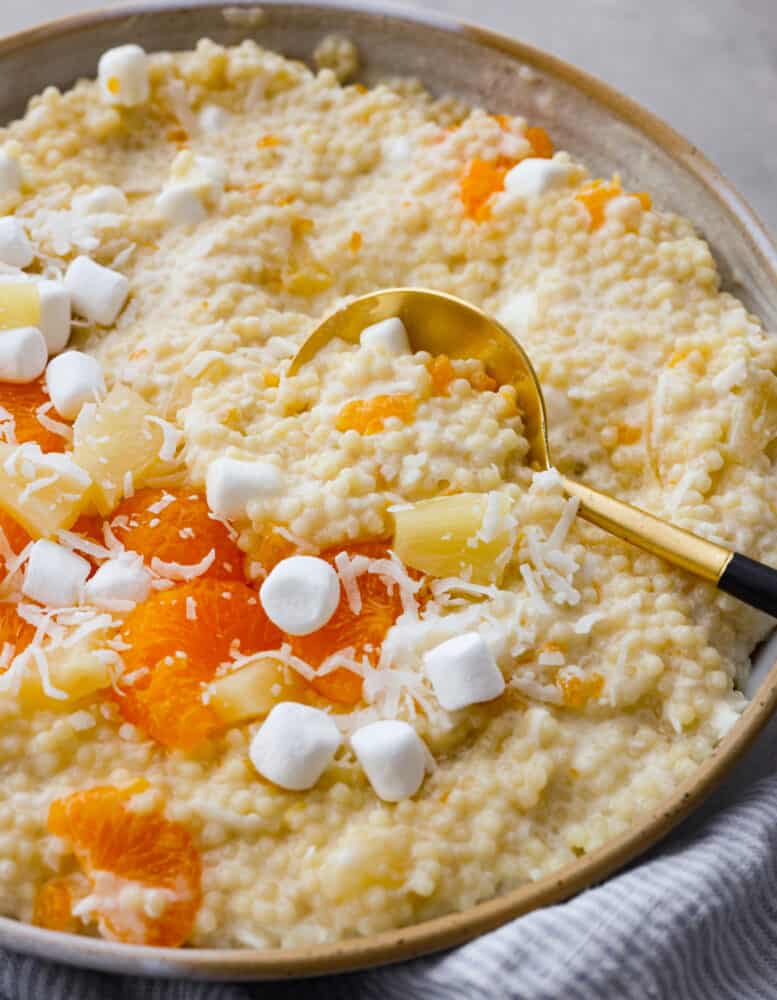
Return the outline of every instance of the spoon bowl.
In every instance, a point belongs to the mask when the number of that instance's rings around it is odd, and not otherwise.
[[[530,447],[528,460],[532,468],[539,470],[551,468],[545,406],[539,381],[527,354],[505,327],[471,304],[449,294],[420,288],[391,288],[367,294],[354,300],[326,318],[306,340],[292,361],[288,374],[294,375],[335,338],[357,345],[364,327],[397,316],[405,324],[412,351],[425,351],[433,355],[445,354],[452,359],[478,359],[497,383],[514,386],[524,422],[524,432]]]
[[[449,294],[422,288],[389,288],[359,297],[325,318],[302,345],[292,361],[287,375],[295,375],[334,339],[357,345],[364,328],[395,316],[403,321],[412,350],[459,359],[478,359],[498,384],[514,385],[529,447],[528,463],[537,471],[553,468],[548,440],[546,410],[540,384],[526,351],[505,327],[471,304]],[[777,570],[679,528],[656,516],[562,475],[562,484],[567,495],[578,500],[578,514],[603,529],[711,583],[747,603],[777,617]]]

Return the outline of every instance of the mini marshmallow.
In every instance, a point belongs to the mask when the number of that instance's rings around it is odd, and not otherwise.
[[[0,332],[0,382],[19,383],[29,383],[38,378],[45,371],[48,354],[45,340],[40,330],[35,327],[23,327]]]
[[[122,552],[118,557],[110,559],[100,566],[84,588],[84,597],[87,602],[101,608],[113,609],[115,602],[126,602],[139,603],[146,599],[151,589],[152,575],[144,565],[141,557],[134,552]]]
[[[98,81],[102,94],[109,103],[127,107],[142,104],[148,99],[150,91],[148,72],[148,59],[146,53],[139,45],[128,44],[107,50],[101,57],[98,64]]]
[[[18,268],[25,268],[33,261],[35,254],[25,229],[21,222],[13,216],[8,216],[0,219],[0,262]]]
[[[103,185],[95,188],[91,191],[77,196],[73,198],[72,207],[76,213],[85,215],[106,214],[120,214],[127,211],[128,203],[125,194],[120,188],[109,185]]]
[[[474,704],[492,700],[503,693],[505,686],[504,679],[488,646],[478,633],[471,632],[449,639],[426,653],[424,657],[424,668],[440,704],[445,710],[454,711]]]
[[[74,309],[91,322],[108,327],[114,323],[125,303],[129,292],[129,282],[125,275],[96,263],[88,257],[83,255],[76,258],[69,266],[64,279],[65,285],[71,296]]]
[[[93,402],[106,391],[101,365],[95,358],[78,351],[72,350],[63,353],[52,359],[46,370],[46,385],[53,405],[58,414],[68,420],[74,420],[85,403]]]
[[[22,591],[25,596],[42,604],[54,607],[71,607],[79,602],[85,583],[91,569],[90,562],[61,545],[43,539],[34,543],[27,563]]]
[[[22,187],[23,179],[22,171],[18,160],[10,156],[4,151],[0,151],[0,195],[18,193]]]
[[[281,702],[273,708],[251,742],[249,756],[258,773],[283,789],[302,791],[313,787],[331,761],[341,742],[340,732],[331,717],[321,710],[293,702]]]
[[[227,457],[221,457],[212,462],[208,468],[206,478],[206,496],[209,507],[219,516],[229,519],[245,518],[247,504],[252,501],[274,496],[281,491],[283,483],[281,475],[277,468],[270,463],[259,461],[245,461]]]
[[[230,115],[218,105],[209,104],[204,106],[200,111],[198,117],[198,122],[200,127],[204,132],[213,133],[223,130],[228,124],[230,119]]]
[[[406,329],[401,319],[393,317],[371,325],[365,328],[360,334],[360,346],[369,348],[382,350],[387,353],[394,355],[406,354],[411,352],[409,340]]]
[[[294,636],[308,635],[324,626],[331,618],[338,606],[340,598],[340,585],[337,573],[329,563],[322,559],[311,556],[293,556],[282,560],[272,569],[260,588],[260,599],[267,617],[283,631]]]
[[[428,751],[413,727],[406,722],[395,720],[382,720],[365,726],[355,731],[351,737],[351,745],[375,792],[384,801],[397,802],[412,796],[419,790],[424,778]]]
[[[527,198],[544,194],[551,190],[561,187],[567,184],[574,170],[570,165],[544,158],[534,158],[530,157],[521,161],[506,174],[504,180],[504,189],[508,194],[516,197]]]
[[[71,327],[71,298],[69,292],[63,283],[50,280],[42,280],[36,283],[39,293],[40,314],[38,324],[47,346],[48,352],[50,356],[58,353],[66,347],[70,337]]]
[[[160,193],[155,202],[158,213],[169,222],[178,225],[195,225],[203,221],[208,214],[201,197],[201,187],[194,183],[186,182],[168,184]]]

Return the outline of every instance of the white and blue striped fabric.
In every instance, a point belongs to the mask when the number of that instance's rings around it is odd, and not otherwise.
[[[777,725],[775,721],[711,801],[647,859],[567,903],[535,912],[452,952],[366,973],[277,984],[189,983],[107,976],[0,952],[0,999],[5,1000],[272,1000],[548,1000],[758,1000],[777,997]]]

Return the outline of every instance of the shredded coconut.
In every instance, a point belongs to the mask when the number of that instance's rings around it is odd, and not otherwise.
[[[184,564],[176,562],[166,562],[154,556],[151,561],[151,568],[154,573],[166,580],[173,581],[187,581],[197,578],[206,572],[215,561],[215,549],[211,549],[197,564]]]
[[[143,419],[158,426],[162,429],[163,439],[159,452],[159,456],[162,461],[170,462],[174,460],[180,443],[183,437],[182,432],[168,421],[154,415],[146,415]]]

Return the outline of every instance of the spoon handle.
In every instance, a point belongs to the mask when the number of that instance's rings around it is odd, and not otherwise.
[[[709,541],[631,505],[567,478],[563,477],[564,488],[569,496],[577,497],[580,501],[579,514],[599,527],[708,581],[747,604],[777,617],[777,570]]]

